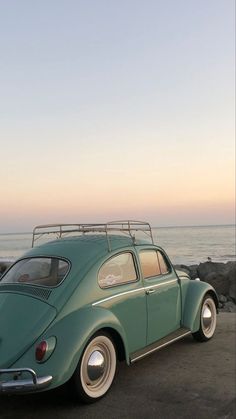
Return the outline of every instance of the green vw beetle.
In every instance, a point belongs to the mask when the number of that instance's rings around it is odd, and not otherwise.
[[[35,227],[33,234],[33,248],[15,263],[5,272],[0,281],[0,392],[11,393],[33,392],[51,389],[68,382],[79,399],[85,402],[93,402],[105,395],[111,386],[116,372],[117,361],[124,360],[129,365],[149,354],[189,334],[201,341],[206,341],[213,337],[216,326],[216,316],[218,305],[217,293],[208,283],[192,280],[183,272],[176,272],[164,250],[154,244],[151,227],[148,223],[137,221],[120,221],[103,224],[51,225]],[[42,244],[34,246],[35,242],[40,239]],[[54,235],[57,239],[47,240]]]

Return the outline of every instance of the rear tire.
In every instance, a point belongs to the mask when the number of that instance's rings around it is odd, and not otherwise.
[[[89,341],[83,353],[73,376],[72,379],[73,392],[83,403],[92,403],[102,398],[109,390],[112,384],[116,370],[117,359],[115,346],[110,336],[104,333],[96,335]]]
[[[201,310],[200,319],[200,326],[198,331],[192,334],[194,338],[198,341],[202,342],[207,341],[213,337],[216,327],[216,315],[217,317],[216,306],[214,300],[210,294],[206,294],[204,298],[203,299]]]

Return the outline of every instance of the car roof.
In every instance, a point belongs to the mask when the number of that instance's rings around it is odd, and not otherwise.
[[[120,249],[134,246],[134,243],[131,237],[119,235],[109,235],[109,239],[111,250],[111,252],[109,252],[107,237],[103,235],[89,234],[87,235],[72,237],[65,237],[42,244],[33,248],[24,255],[24,257],[49,256],[56,256],[66,258],[73,262],[80,262],[86,263],[90,260],[100,258]],[[147,244],[147,240],[141,239],[135,241],[135,245]]]

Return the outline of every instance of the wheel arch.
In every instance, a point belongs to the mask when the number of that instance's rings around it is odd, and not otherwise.
[[[119,361],[126,360],[127,364],[129,364],[129,352],[127,343],[125,333],[121,325],[116,317],[110,312],[105,309],[99,307],[97,312],[96,321],[92,315],[89,327],[87,330],[87,334],[85,330],[84,331],[83,337],[81,340],[83,344],[78,345],[78,350],[76,354],[76,364],[78,363],[86,347],[93,337],[97,335],[105,333],[109,335],[114,342],[117,353],[117,357]],[[75,371],[75,365],[74,368]]]
[[[111,327],[104,327],[100,329],[94,334],[96,335],[100,333],[104,333],[104,332],[110,336],[115,346],[117,354],[117,357],[119,361],[123,361],[126,360],[126,353],[125,346],[123,340],[121,336],[117,330]]]
[[[208,294],[213,298],[216,308],[218,314],[219,302],[217,294],[214,289],[211,289],[207,291],[204,296],[207,294]]]
[[[216,292],[212,286],[206,282],[200,281],[190,280],[188,286],[188,288],[183,309],[183,317],[182,315],[183,320],[182,322],[185,327],[189,328],[192,332],[196,332],[199,328],[200,322],[200,316],[202,301],[206,294],[209,294],[213,299],[218,313],[218,308],[219,304],[218,299]]]

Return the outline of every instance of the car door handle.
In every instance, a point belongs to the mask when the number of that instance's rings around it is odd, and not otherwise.
[[[146,294],[148,295],[154,293],[155,291],[155,289],[154,288],[150,288],[146,290]]]

